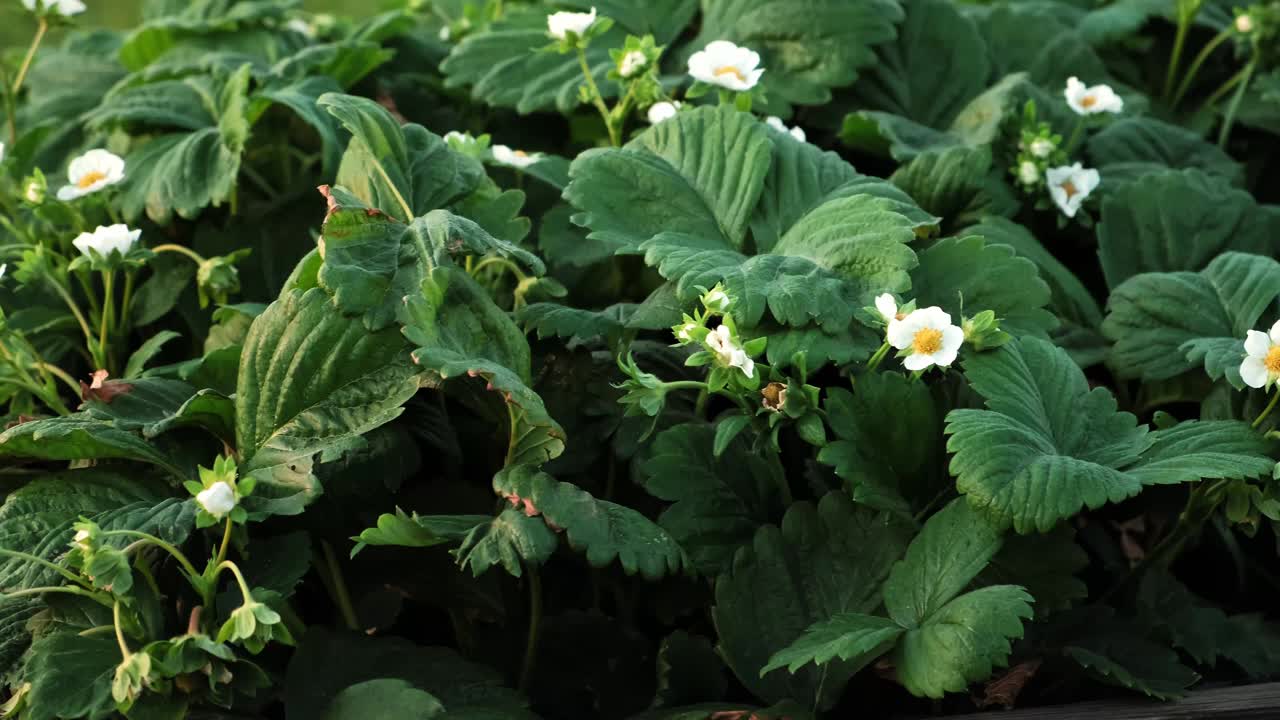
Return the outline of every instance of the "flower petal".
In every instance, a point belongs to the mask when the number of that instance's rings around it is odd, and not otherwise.
[[[1261,358],[1250,356],[1245,358],[1240,367],[1240,374],[1247,386],[1254,388],[1262,388],[1267,385],[1269,378],[1269,374]]]
[[[1280,344],[1280,321],[1277,321],[1270,329],[1268,334],[1273,344]]]
[[[1263,358],[1267,355],[1273,343],[1272,339],[1265,333],[1253,330],[1249,330],[1244,341],[1244,347],[1247,355],[1254,357]],[[1277,328],[1273,326],[1272,331],[1274,332]]]
[[[935,361],[935,356],[930,354],[915,353],[903,359],[903,364],[906,369],[913,372],[923,370],[931,366]]]

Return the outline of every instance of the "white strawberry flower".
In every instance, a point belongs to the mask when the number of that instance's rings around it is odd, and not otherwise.
[[[1241,377],[1248,386],[1255,388],[1265,388],[1280,379],[1280,320],[1266,333],[1253,330],[1248,331],[1244,344],[1246,356],[1240,367]]]
[[[619,74],[624,78],[630,78],[645,67],[647,65],[648,59],[644,52],[637,50],[633,50],[624,55],[619,65]]]
[[[1025,185],[1035,185],[1040,179],[1040,170],[1036,163],[1029,161],[1024,161],[1019,165],[1018,174],[1019,180]]]
[[[6,146],[3,142],[0,142],[0,162],[2,162],[4,158],[5,154]]]
[[[732,332],[727,325],[722,324],[708,334],[706,341],[708,348],[715,354],[718,364],[724,367],[737,367],[749,378],[754,377],[754,362],[737,343],[732,336]]]
[[[73,240],[73,245],[87,257],[92,257],[91,250],[105,259],[114,252],[118,252],[122,256],[127,255],[137,242],[141,233],[141,229],[133,230],[123,224],[115,224],[110,226],[98,226],[93,233],[82,233]]]
[[[67,17],[73,16],[84,12],[87,8],[85,4],[82,0],[41,0],[40,5],[40,9],[49,12]],[[26,9],[33,12],[37,10],[37,0],[22,0],[22,3]]]
[[[933,365],[947,367],[955,361],[959,349],[964,341],[963,329],[952,324],[950,315],[937,306],[914,310],[902,320],[892,322],[888,331],[888,343],[898,350],[910,350],[910,354],[903,359],[904,368],[911,371],[922,371]]]
[[[4,264],[0,264],[0,279],[4,279],[3,278],[7,270],[7,263],[2,263]]]
[[[787,133],[800,142],[805,142],[807,138],[806,132],[799,126],[788,128],[781,118],[774,116],[766,117],[766,123],[770,126],[782,132]]]
[[[1247,14],[1241,14],[1235,18],[1234,25],[1236,31],[1242,34],[1248,34],[1253,31],[1255,26],[1252,17]]]
[[[688,74],[698,81],[739,92],[751,90],[759,81],[765,69],[759,68],[760,60],[759,54],[747,48],[738,46],[731,42],[719,40],[709,43],[704,49],[693,54],[688,61]]]
[[[717,313],[723,313],[727,312],[732,304],[732,300],[719,283],[701,296],[700,300],[704,307],[709,311]]]
[[[1030,143],[1029,150],[1033,156],[1041,159],[1049,157],[1056,148],[1055,144],[1050,140],[1046,138],[1037,138]]]
[[[656,125],[676,116],[682,104],[678,101],[672,102],[661,101],[654,104],[647,110],[647,120],[652,125]]]
[[[292,18],[284,25],[287,29],[304,36],[308,38],[314,38],[316,34],[314,29],[310,23],[300,18]]]
[[[196,495],[196,500],[200,507],[215,518],[220,519],[232,511],[237,505],[235,490],[225,481],[217,481]]]
[[[1123,101],[1110,86],[1103,84],[1091,86],[1086,86],[1077,78],[1073,76],[1068,79],[1064,96],[1071,109],[1080,115],[1088,115],[1102,113],[1120,113],[1123,107]]]
[[[893,296],[889,293],[885,293],[875,297],[875,307],[886,323],[890,323],[901,318],[899,318],[898,306]]]
[[[58,199],[66,202],[94,193],[106,187],[119,183],[125,179],[125,160],[104,149],[93,149],[71,161],[68,170],[68,177],[70,184],[62,187],[57,194]]]
[[[541,160],[541,155],[536,153],[531,154],[521,150],[515,150],[505,145],[494,145],[491,149],[493,159],[498,163],[519,169],[527,168]]]
[[[558,12],[549,15],[547,20],[549,35],[559,40],[565,40],[570,32],[579,37],[584,35],[588,28],[595,23],[597,16],[596,8],[592,7],[590,13]]]
[[[1051,197],[1067,217],[1074,217],[1083,202],[1100,183],[1100,175],[1096,169],[1084,169],[1079,162],[1069,166],[1062,166],[1048,169],[1045,174]]]
[[[688,342],[692,340],[692,334],[699,326],[698,324],[691,322],[685,322],[676,333],[676,338],[682,342]]]

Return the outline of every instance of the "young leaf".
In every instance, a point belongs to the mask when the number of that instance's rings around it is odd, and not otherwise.
[[[1149,382],[1174,377],[1202,365],[1212,379],[1226,378],[1234,388],[1244,389],[1238,366],[1244,357],[1243,342],[1247,331],[1256,328],[1260,320],[1271,321],[1280,287],[1280,264],[1269,257],[1239,253],[1225,253],[1215,258],[1202,272],[1153,272],[1132,276],[1113,290],[1108,302],[1109,313],[1101,328],[1104,334],[1115,342],[1109,359],[1121,378],[1138,377]],[[1196,307],[1195,313],[1180,310],[1187,307]]]
[[[479,515],[441,516],[420,516],[415,513],[411,516],[398,508],[394,514],[383,514],[379,516],[375,527],[364,530],[356,539],[359,543],[352,551],[353,557],[364,545],[377,546],[428,547],[461,540],[473,529],[492,520],[489,516]]]
[[[783,470],[775,459],[766,459],[749,450],[743,440],[728,444],[724,454],[714,455],[715,430],[703,424],[681,424],[665,430],[654,438],[647,457],[639,466],[642,486],[653,496],[674,503],[659,516],[659,524],[676,539],[699,574],[713,576],[727,570],[736,550],[749,542],[757,527],[779,520],[783,510],[780,489],[785,481]]]
[[[528,465],[507,466],[494,477],[493,486],[495,492],[529,515],[540,515],[551,528],[563,529],[572,548],[586,553],[587,561],[594,567],[606,567],[617,558],[627,575],[638,573],[651,580],[677,573],[685,562],[684,552],[667,532],[636,511],[621,505],[597,499],[573,484],[562,482]]]
[[[834,662],[821,669],[803,667],[796,674],[770,673],[761,678],[760,671],[774,654],[791,643],[809,626],[839,613],[871,613],[881,604],[879,588],[894,561],[904,552],[911,529],[902,522],[854,504],[842,493],[827,493],[816,507],[804,501],[791,506],[780,527],[760,527],[751,543],[736,552],[731,570],[720,575],[716,583],[713,616],[720,639],[719,650],[740,681],[755,694],[771,702],[791,698],[807,707],[831,707],[856,668],[853,663]]]

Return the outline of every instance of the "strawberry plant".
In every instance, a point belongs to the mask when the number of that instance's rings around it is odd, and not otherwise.
[[[1277,448],[1280,392],[1280,195],[1280,5],[1199,0],[966,4],[937,0],[432,0],[353,17],[309,13],[298,0],[146,0],[141,24],[123,33],[82,26],[80,0],[24,0],[11,8],[38,27],[30,43],[1,57],[0,189],[0,716],[32,720],[96,718],[590,718],[647,719],[905,717],[1130,694],[1168,701],[1210,682],[1252,682],[1280,674]]]

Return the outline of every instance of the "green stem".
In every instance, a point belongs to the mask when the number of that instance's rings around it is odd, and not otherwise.
[[[1261,426],[1280,400],[1280,388],[1277,388],[1270,401],[1262,412],[1253,422],[1251,427],[1255,429]]]
[[[116,601],[113,606],[113,624],[116,638],[124,660],[128,661],[132,654],[124,637],[121,623],[120,612],[120,602]]]
[[[16,76],[11,91],[12,95],[16,97],[22,86],[33,61],[38,48],[48,29],[48,24],[47,19],[40,17],[35,35]]]
[[[86,319],[67,289],[60,284],[57,280],[50,278],[50,282],[59,296],[62,298],[76,319],[81,328],[87,342],[91,343],[93,338],[93,333]]]
[[[354,631],[359,631],[359,623],[341,569],[338,559],[332,547],[328,541],[321,541],[322,547],[334,590],[334,598],[348,628]]]
[[[43,361],[32,363],[32,368],[46,372],[60,380],[72,391],[73,395],[78,395],[80,391],[79,384],[67,373],[59,367]]]
[[[1196,55],[1179,85],[1170,103],[1170,109],[1176,108],[1187,92],[1202,66],[1216,49],[1233,35],[1233,27],[1229,26],[1218,34],[1202,48],[1200,52]]]
[[[114,270],[103,271],[104,295],[103,307],[100,317],[100,328],[98,344],[104,357],[107,357],[107,339],[109,323],[113,312]]]
[[[87,598],[110,608],[112,601],[108,596],[101,593],[88,591],[78,586],[44,586],[8,592],[0,592],[0,598],[11,599],[49,593],[69,594]]]
[[[389,176],[380,162],[375,162],[374,165],[384,182],[385,182],[405,214],[405,222],[408,223],[412,222],[414,215],[412,209]]]
[[[1173,90],[1174,81],[1180,64],[1180,59],[1191,24],[1193,14],[1185,12],[1179,7],[1178,16],[1178,24],[1174,44],[1166,72],[1162,97],[1168,100]]]
[[[1218,148],[1225,148],[1240,104],[1247,89],[1258,61],[1256,53],[1244,70],[1244,74],[1228,107],[1224,121],[1218,137]]]
[[[603,97],[596,83],[586,58],[585,49],[579,46],[577,52],[580,68],[585,78],[593,103],[605,124],[610,137],[611,145],[616,147],[621,144],[615,127],[611,120],[611,114],[604,102]]]
[[[49,561],[34,555],[24,552],[0,548],[0,557],[9,557],[23,560],[34,563],[53,571],[69,581],[74,583],[84,589],[92,590],[91,586],[85,583],[80,577],[66,569]]]
[[[513,262],[505,258],[494,256],[485,258],[474,266],[468,273],[474,277],[484,268],[491,265],[497,265],[511,272],[516,278],[520,282],[524,281],[527,277],[519,267]]]
[[[703,418],[705,414],[705,410],[710,394],[708,389],[704,384],[704,386],[697,396],[695,403],[694,413],[697,418]]]
[[[526,564],[530,601],[530,613],[526,648],[519,681],[518,688],[521,693],[525,693],[528,688],[536,662],[537,650],[540,637],[541,623],[543,611],[542,606],[543,602],[540,576],[537,568]]]
[[[217,564],[215,568],[215,579],[221,570],[225,569],[231,572],[235,578],[242,595],[244,602],[248,603],[253,601],[251,591],[243,575],[237,565],[230,561],[224,561]]]
[[[123,335],[125,328],[125,323],[129,316],[129,310],[132,300],[135,278],[135,273],[127,270],[122,301],[119,309],[116,327],[117,333]]]
[[[865,371],[870,372],[876,370],[888,353],[891,346],[886,340],[869,360]]]
[[[1200,109],[1202,111],[1211,107],[1243,80],[1246,74],[1247,67],[1240,70],[1229,78],[1205,100]]]
[[[153,544],[169,553],[193,579],[200,577],[202,573],[197,572],[187,557],[175,546],[151,534],[133,530],[113,530],[103,532],[103,536],[108,537],[116,536],[137,538]]]
[[[1080,115],[1076,124],[1064,148],[1065,151],[1069,156],[1074,150],[1081,138],[1086,124],[1086,116]]]
[[[221,564],[226,558],[227,553],[231,538],[233,523],[229,515],[226,520],[223,536],[215,561],[215,565]]]
[[[155,253],[166,252],[173,252],[185,255],[192,260],[198,265],[202,265],[206,260],[204,257],[187,247],[175,244],[163,244],[150,249]]]

